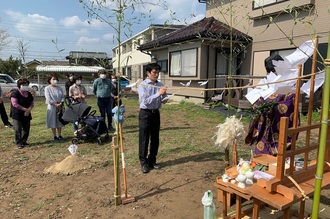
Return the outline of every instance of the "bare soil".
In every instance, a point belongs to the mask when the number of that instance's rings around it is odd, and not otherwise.
[[[178,156],[167,156],[159,158],[160,170],[152,170],[147,174],[141,174],[139,163],[127,164],[128,195],[135,198],[135,202],[115,206],[114,197],[114,172],[113,163],[108,160],[112,153],[111,143],[100,145],[89,143],[79,144],[79,150],[87,150],[93,148],[93,153],[89,154],[73,156],[68,153],[57,156],[48,153],[49,148],[40,146],[35,142],[35,144],[22,150],[12,149],[2,150],[0,156],[1,165],[0,170],[0,218],[10,219],[15,218],[50,218],[55,219],[69,218],[75,219],[102,218],[123,219],[127,218],[144,219],[154,218],[171,219],[194,219],[203,218],[203,207],[201,199],[205,191],[212,190],[216,207],[216,213],[219,217],[221,213],[220,205],[216,201],[216,191],[213,185],[217,176],[222,175],[224,170],[224,161],[218,158],[224,155],[220,152],[194,151]],[[173,128],[173,122],[179,131],[195,128],[199,121],[193,121],[190,125],[180,120],[178,114],[178,120],[172,119],[172,123],[163,123],[162,130]],[[323,203],[329,204],[330,190],[323,190],[321,194]],[[126,153],[136,151],[136,145],[126,145]],[[63,151],[67,148],[71,138],[66,138],[63,142],[57,144],[63,144]],[[205,144],[212,145],[212,141],[209,136],[205,136]],[[137,131],[136,127],[127,127],[127,133]],[[123,186],[123,181],[121,176],[121,186]],[[202,130],[200,134],[205,135]]]
[[[147,174],[142,174],[138,165],[127,167],[128,194],[136,199],[137,201],[123,205],[115,206],[114,199],[114,180],[113,165],[106,162],[96,165],[91,157],[87,158],[69,155],[62,160],[56,161],[51,158],[47,159],[37,159],[35,150],[14,150],[1,154],[1,170],[0,212],[1,218],[106,218],[203,218],[203,207],[201,200],[204,192],[210,189],[214,191],[213,186],[216,175],[220,174],[221,164],[219,160],[208,159],[205,155],[195,155],[177,160],[164,160],[159,163],[164,167],[159,170],[153,170]],[[12,164],[16,164],[9,166],[6,162]]]

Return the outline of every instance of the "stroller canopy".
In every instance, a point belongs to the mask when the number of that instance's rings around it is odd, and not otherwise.
[[[90,106],[84,102],[71,102],[67,107],[64,112],[62,118],[64,121],[71,122],[75,122],[79,120],[79,119],[88,115],[91,109],[91,106]]]

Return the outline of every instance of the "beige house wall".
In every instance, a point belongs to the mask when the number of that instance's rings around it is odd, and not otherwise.
[[[261,70],[264,69],[264,59],[262,54],[266,54],[273,50],[296,48],[304,42],[313,38],[315,32],[319,38],[319,44],[326,43],[328,39],[330,14],[328,11],[330,0],[296,0],[286,1],[272,5],[267,6],[262,9],[252,10],[252,1],[240,0],[232,1],[233,27],[249,35],[253,38],[253,43],[251,50],[252,57],[245,60],[251,60],[247,63],[244,63],[244,68],[254,75],[259,75]],[[229,0],[225,1],[208,1],[213,4],[207,4],[206,9],[206,17],[213,16],[222,22],[227,23],[230,14],[228,13],[229,5]],[[282,11],[285,9],[294,6],[305,8],[311,4],[315,4],[315,8],[310,9],[309,11],[299,10],[299,18],[307,17],[300,21],[296,20],[296,24],[291,15],[290,15]],[[272,23],[269,26],[270,20],[269,16],[262,16],[266,13],[269,14],[273,19],[276,24]],[[227,3],[221,7],[214,5],[214,2],[223,2]],[[291,43],[288,39],[288,37],[293,39]],[[307,23],[312,22],[312,27]],[[281,14],[277,17],[280,12]]]

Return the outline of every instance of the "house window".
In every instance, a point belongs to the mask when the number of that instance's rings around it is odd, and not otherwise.
[[[230,56],[229,51],[230,53],[229,49],[221,48],[222,49],[217,49],[216,58],[216,80],[215,84],[216,88],[221,88],[225,87],[226,79],[226,77],[230,74],[229,70],[230,71],[229,67],[231,66],[232,67],[231,71],[232,70],[231,74],[234,75],[235,75],[239,74],[238,69],[239,71],[238,65],[239,61],[239,57],[238,56],[234,56],[232,60],[232,64],[230,66],[230,62],[229,57]]]
[[[197,75],[197,49],[188,49],[190,50],[186,50],[175,52],[170,53],[170,76],[192,77],[198,76]]]
[[[280,3],[280,2],[289,1],[287,0],[254,0],[253,3],[253,9],[255,9],[263,7],[270,5]]]
[[[121,73],[122,75],[127,77],[129,80],[131,77],[131,66],[126,66],[128,67],[122,67],[122,72]]]
[[[161,61],[157,61],[157,64],[161,66],[161,72],[166,73],[168,72],[168,65],[167,67],[168,63],[168,60],[159,60]]]

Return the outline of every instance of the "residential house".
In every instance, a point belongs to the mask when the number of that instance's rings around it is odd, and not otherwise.
[[[79,66],[101,66],[108,70],[112,71],[112,59],[107,56],[107,53],[103,52],[97,52],[79,51],[70,51],[69,55],[65,57],[68,61],[69,59],[69,64],[73,66],[75,65]]]
[[[233,26],[237,29],[249,35],[253,38],[253,43],[243,66],[245,70],[245,74],[251,73],[255,76],[265,76],[264,60],[272,54],[278,54],[284,57],[292,52],[305,41],[312,40],[315,34],[318,38],[318,50],[323,57],[326,57],[327,44],[329,32],[329,25],[326,21],[330,19],[329,6],[329,1],[317,0],[256,0],[252,1],[240,0],[233,1],[225,0],[217,1],[207,0],[206,9],[206,17],[214,17],[220,21],[228,20],[230,15],[227,11],[232,11],[232,16],[236,18],[233,21]],[[305,74],[310,74],[311,68],[311,60],[304,64],[303,70]],[[320,56],[319,58],[318,68],[323,68]]]
[[[326,21],[330,19],[329,6],[329,2],[321,0],[260,0],[248,1],[243,0],[229,1],[230,0],[219,1],[207,0],[206,9],[206,17],[214,16],[221,21],[226,20],[230,18],[230,10],[232,13],[234,27],[250,35],[253,39],[252,47],[249,48],[246,59],[241,67],[246,70],[241,74],[251,74],[255,77],[266,77],[266,72],[264,66],[264,60],[271,55],[277,54],[284,57],[290,54],[305,41],[313,40],[316,36],[318,40],[317,49],[318,53],[316,71],[324,69],[323,60],[326,56],[328,44],[329,29],[329,25]],[[302,67],[303,74],[307,75],[312,73],[312,59],[309,59]],[[314,107],[320,106],[322,90],[318,89],[314,96]],[[303,95],[301,102],[301,113],[307,113],[308,101],[305,101],[305,95]],[[254,80],[255,85],[260,80]]]
[[[42,65],[55,65],[68,66],[69,64],[69,62],[67,61],[56,61],[58,60],[52,61],[40,61],[36,59],[35,59],[31,61],[27,63],[26,62],[26,66],[28,69],[35,70],[37,66]]]
[[[184,99],[196,103],[203,103],[216,93],[214,88],[219,89],[219,92],[223,92],[225,85],[225,77],[230,70],[233,75],[239,75],[241,70],[239,67],[244,59],[246,48],[250,46],[252,39],[250,36],[217,20],[213,17],[208,17],[154,40],[141,45],[139,48],[142,51],[147,51],[161,60],[168,62],[168,76],[165,84],[172,84],[168,93],[175,93],[174,100],[180,100]],[[230,61],[230,42],[232,42],[233,53],[233,59]],[[210,81],[202,88],[198,82],[209,80]],[[184,87],[181,85],[190,82],[190,87]],[[232,41],[230,39],[232,35]]]
[[[264,60],[271,55],[276,54],[285,56],[291,53],[305,41],[313,39],[314,34],[318,36],[318,50],[324,58],[326,54],[329,25],[326,21],[330,19],[327,1],[317,0],[258,0],[252,1],[240,0],[233,1],[229,0],[199,0],[200,3],[206,3],[206,18],[161,38],[141,45],[139,49],[144,52],[148,52],[157,57],[168,61],[168,79],[172,80],[172,86],[170,92],[175,93],[174,99],[184,99],[196,102],[204,102],[209,100],[211,96],[218,94],[228,95],[227,91],[223,94],[223,88],[230,85],[241,86],[248,84],[252,78],[254,84],[266,75]],[[239,107],[242,100],[242,106],[248,107],[242,99],[246,90],[237,89],[231,92],[231,96],[236,100],[231,103],[234,107]],[[311,60],[307,60],[303,68],[304,74],[309,74],[311,70]],[[199,88],[199,80],[210,80],[204,89]],[[190,88],[179,86],[191,80]],[[318,68],[323,68],[321,58],[319,57]],[[228,39],[232,27],[233,33],[233,40]],[[233,60],[229,61],[231,51],[233,55]],[[230,41],[233,45],[230,52]],[[234,76],[236,80],[230,80]]]
[[[167,73],[167,60],[150,53],[146,52],[141,52],[138,48],[140,45],[150,41],[155,40],[162,36],[181,28],[185,25],[161,25],[153,24],[144,30],[131,37],[112,49],[112,58],[113,62],[114,72],[119,72],[125,76],[133,82],[141,79],[145,78],[145,66],[152,61],[156,61],[163,67],[162,71],[162,75],[160,79]]]
[[[105,68],[95,64],[96,65],[76,65],[72,62],[66,61],[46,61],[32,60],[26,64],[27,69],[35,73],[31,79],[30,77],[30,81],[38,84],[38,86],[43,86],[47,85],[47,81],[48,75],[52,74],[56,74],[59,78],[60,83],[62,87],[63,87],[69,73],[78,74],[83,76],[83,82],[87,89],[87,94],[92,94],[91,88],[91,84],[96,77],[99,70],[104,70]],[[103,60],[109,60],[107,58]],[[39,95],[43,95],[41,92]],[[86,54],[87,52],[83,53]],[[72,54],[74,53],[69,53]]]
[[[78,74],[82,75],[85,81],[93,81],[97,76],[98,71],[102,69],[112,72],[111,58],[109,58],[105,52],[95,52],[75,51],[71,51],[68,56],[66,56],[67,61],[61,61],[57,60],[51,61],[44,61],[34,60],[27,63],[26,66],[29,70],[37,72],[38,79],[37,80],[44,84],[47,79],[47,75],[52,74],[57,74],[62,80],[60,81],[66,80],[67,75],[70,73]]]

